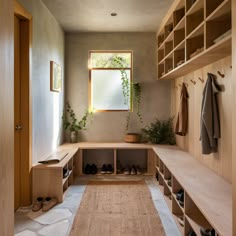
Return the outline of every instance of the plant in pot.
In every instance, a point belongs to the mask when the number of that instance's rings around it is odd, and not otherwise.
[[[173,117],[170,118],[166,120],[159,120],[158,118],[148,126],[142,129],[148,140],[153,143],[158,144],[168,144],[173,145],[176,143],[175,139],[175,135],[173,129]]]
[[[77,119],[74,111],[71,107],[69,103],[67,101],[66,105],[62,118],[63,122],[63,126],[64,130],[69,130],[70,132],[70,141],[73,143],[77,142],[78,138],[78,131],[79,131],[86,128],[88,120],[91,117],[92,113],[93,112],[86,111],[82,118],[79,120]]]

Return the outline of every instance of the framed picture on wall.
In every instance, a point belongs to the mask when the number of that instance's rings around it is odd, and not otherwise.
[[[50,61],[50,90],[52,91],[59,92],[61,91],[62,83],[62,67],[53,61]]]

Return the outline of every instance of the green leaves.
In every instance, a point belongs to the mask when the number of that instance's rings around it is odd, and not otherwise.
[[[147,137],[152,143],[161,144],[169,144],[174,145],[175,143],[175,136],[173,130],[173,119],[174,119],[173,117],[166,120],[161,120],[157,119],[152,123],[148,126],[146,126],[143,130]]]
[[[78,119],[77,119],[73,109],[71,107],[69,103],[67,101],[65,111],[64,110],[62,118],[63,122],[63,126],[64,130],[70,129],[68,130],[73,131],[78,131],[86,128],[89,117],[94,113],[86,111],[83,117],[78,122]]]

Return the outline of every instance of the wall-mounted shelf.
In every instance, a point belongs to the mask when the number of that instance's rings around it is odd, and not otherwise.
[[[178,0],[178,3],[171,13],[158,35],[158,40],[162,39],[157,50],[158,64],[158,79],[173,79],[212,63],[222,58],[231,54],[232,43],[231,42],[231,30],[232,26],[231,17],[231,0],[216,0],[212,1],[204,0]],[[173,22],[173,30],[166,35],[166,31]],[[170,58],[170,53],[174,56]],[[170,70],[171,64],[173,68]],[[171,62],[170,59],[174,61]]]

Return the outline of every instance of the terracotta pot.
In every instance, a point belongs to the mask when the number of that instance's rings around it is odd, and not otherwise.
[[[129,133],[125,135],[125,142],[132,143],[140,143],[141,137],[141,135],[137,133]]]

